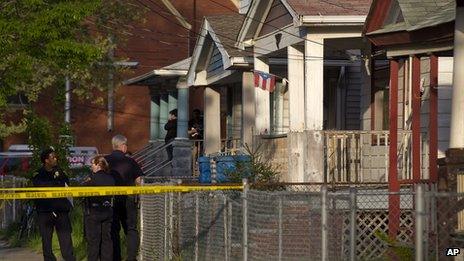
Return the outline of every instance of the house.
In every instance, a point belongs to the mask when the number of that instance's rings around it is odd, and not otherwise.
[[[251,5],[237,38],[236,46],[245,51],[252,50],[254,71],[266,72],[277,76],[277,90],[271,93],[257,88],[250,94],[254,104],[252,121],[254,141],[261,144],[265,151],[265,158],[280,165],[283,174],[282,181],[304,182],[380,180],[385,174],[385,151],[380,151],[382,167],[369,166],[370,161],[362,162],[362,155],[372,155],[371,146],[367,144],[363,147],[360,143],[367,142],[367,133],[360,130],[368,130],[370,122],[368,111],[370,99],[366,86],[370,86],[370,77],[363,57],[370,56],[370,47],[362,37],[362,29],[371,1],[340,1],[336,2],[285,0],[266,1],[254,0]]]
[[[459,127],[462,121],[455,116],[462,113],[457,108],[452,110],[452,104],[459,104],[462,91],[457,89],[459,77],[452,72],[456,62],[453,58],[453,48],[456,55],[459,45],[459,39],[454,37],[456,12],[463,9],[456,9],[456,1],[428,0],[427,1],[393,0],[380,1],[374,0],[365,24],[364,35],[372,42],[375,55],[388,59],[389,80],[388,91],[388,115],[382,115],[389,118],[389,191],[398,192],[401,184],[415,184],[425,180],[433,184],[437,182],[438,176],[437,159],[445,156],[445,152],[450,148],[463,147],[462,136],[463,129]],[[389,235],[396,237],[399,226],[399,216],[396,211],[400,205],[398,196],[390,196],[389,207]],[[401,149],[407,153],[398,153]],[[410,132],[407,136],[400,134]],[[373,118],[378,116],[373,113]],[[456,20],[456,26],[460,25]],[[453,127],[452,122],[457,126]]]
[[[221,140],[240,140],[251,145],[251,131],[252,125],[245,124],[250,120],[244,105],[254,106],[252,100],[246,100],[246,93],[253,90],[253,80],[250,71],[252,67],[252,52],[243,51],[235,47],[235,40],[243,20],[244,16],[239,14],[232,14],[220,16],[208,16],[204,18],[199,37],[192,56],[192,60],[187,77],[188,88],[202,88],[204,92],[204,154],[210,154],[223,150]]]

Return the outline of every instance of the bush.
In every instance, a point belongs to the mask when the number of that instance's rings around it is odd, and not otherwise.
[[[263,161],[263,151],[260,144],[256,149],[251,149],[246,143],[245,145],[246,155],[250,156],[251,160],[250,162],[237,162],[234,170],[226,172],[227,173],[231,182],[241,183],[243,178],[247,178],[249,183],[273,183],[278,182],[280,177],[280,173],[278,170],[278,166],[274,165],[267,161]]]

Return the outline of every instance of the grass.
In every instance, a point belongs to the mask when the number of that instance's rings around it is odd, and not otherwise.
[[[86,260],[87,250],[86,241],[84,237],[83,210],[82,205],[78,203],[70,213],[70,218],[72,226],[72,238],[76,260]],[[16,247],[27,247],[33,250],[42,253],[42,241],[37,229],[27,238],[18,241],[18,235],[20,226],[20,222],[15,222],[6,229],[0,231],[0,236],[8,241],[11,246]],[[61,256],[59,244],[56,232],[53,234],[52,245],[55,256]],[[121,251],[122,257],[126,257],[125,236],[121,229]],[[37,226],[36,222],[34,226]]]

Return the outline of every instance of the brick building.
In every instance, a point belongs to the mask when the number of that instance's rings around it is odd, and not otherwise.
[[[165,0],[161,1],[141,0],[135,2],[144,11],[145,23],[131,25],[120,29],[131,34],[127,42],[115,50],[115,57],[128,58],[129,61],[138,62],[137,68],[133,70],[128,77],[143,74],[154,69],[168,65],[189,57],[195,43],[197,34],[204,16],[238,12],[238,0]],[[75,137],[75,146],[95,146],[103,153],[108,153],[111,149],[110,139],[114,135],[119,133],[127,136],[130,142],[129,146],[131,151],[135,151],[143,147],[149,141],[150,107],[150,97],[148,87],[144,86],[120,86],[114,94],[114,125],[112,130],[108,130],[107,122],[108,118],[107,105],[97,105],[71,98],[71,122]],[[46,92],[34,106],[41,115],[51,115],[50,111],[57,110],[51,104],[50,92]],[[2,141],[3,150],[7,149],[12,144],[23,144],[28,141],[24,134],[9,137]],[[107,93],[99,93],[103,97],[106,101]],[[191,30],[184,28],[190,25]]]

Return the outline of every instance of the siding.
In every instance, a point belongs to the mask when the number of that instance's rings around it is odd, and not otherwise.
[[[274,0],[267,17],[266,18],[262,28],[258,36],[262,36],[270,33],[277,30],[276,28],[281,28],[288,25],[293,23],[293,19],[286,8],[285,7],[281,2],[280,0]]]
[[[453,63],[453,57],[439,57],[438,66],[439,73],[438,80],[438,146],[439,150],[438,153],[438,157],[444,157],[446,151],[449,147],[449,136],[450,128],[451,108],[452,85]]]
[[[347,66],[345,72],[346,82],[346,96],[345,100],[346,104],[345,111],[345,130],[360,130],[361,121],[360,117],[361,111],[361,85],[362,83],[361,70],[360,66]]]
[[[223,72],[223,62],[221,54],[217,46],[215,45],[214,45],[210,60],[209,59],[208,65],[206,70],[207,74],[207,78],[213,77],[214,76],[222,72]]]

